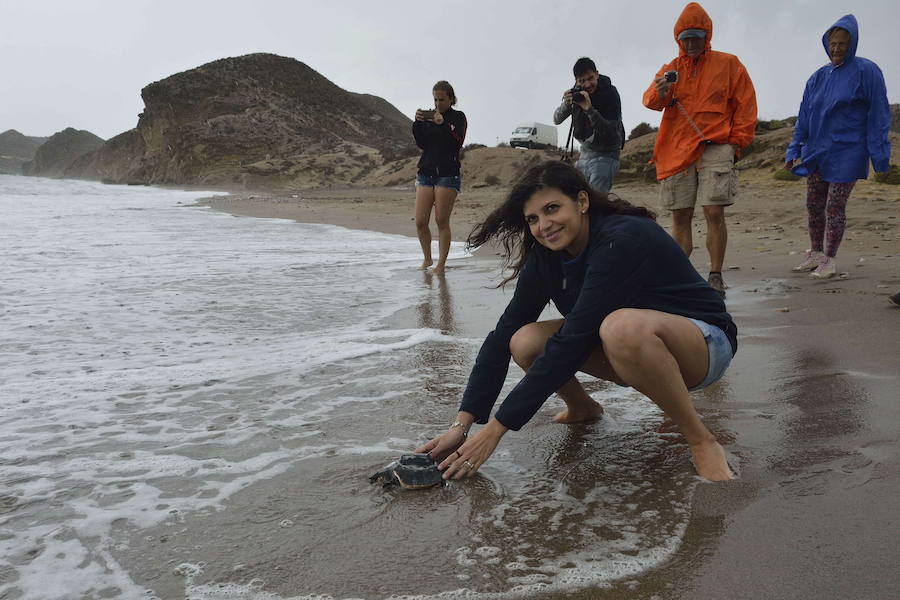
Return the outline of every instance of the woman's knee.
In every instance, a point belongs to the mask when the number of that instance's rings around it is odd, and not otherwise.
[[[449,215],[445,216],[441,215],[435,215],[435,221],[436,225],[439,231],[449,231],[450,227],[450,219]]]
[[[614,355],[636,351],[645,339],[653,335],[652,327],[641,311],[634,309],[619,309],[608,315],[601,324],[599,333],[602,341],[604,349],[607,355]]]
[[[546,338],[542,334],[541,329],[536,322],[521,327],[510,339],[509,347],[511,354],[514,360],[520,367],[525,368],[529,367],[540,354],[546,342]]]

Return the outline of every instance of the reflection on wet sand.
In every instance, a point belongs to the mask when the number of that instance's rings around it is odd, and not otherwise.
[[[857,432],[864,427],[868,401],[867,391],[861,383],[839,369],[827,353],[807,350],[798,353],[785,375],[779,382],[784,400],[795,408],[779,423],[783,436],[776,455],[771,459],[773,468],[788,478],[783,483],[804,480],[809,494],[827,484],[822,475],[839,471],[849,462],[855,463],[862,457],[855,448],[847,447],[846,436]],[[820,481],[813,486],[812,480]]]
[[[452,299],[445,273],[434,274],[429,271],[423,271],[423,284],[429,291],[426,297],[417,305],[418,327],[437,329],[446,334],[457,334],[454,324]],[[434,291],[435,283],[437,287],[436,299]]]
[[[417,346],[415,359],[421,390],[438,402],[429,405],[437,411],[434,416],[444,420],[453,413],[447,410],[446,403],[456,403],[461,392],[453,391],[452,382],[459,381],[461,366],[469,360],[470,348],[451,337],[458,332],[454,319],[454,305],[446,275],[423,271],[422,276],[424,293],[420,301],[416,306],[416,322],[418,327],[438,330],[444,335],[449,336],[446,343],[427,342]]]

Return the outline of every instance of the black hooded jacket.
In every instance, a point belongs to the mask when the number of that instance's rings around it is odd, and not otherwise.
[[[625,134],[621,116],[621,102],[617,89],[613,86],[609,77],[600,74],[596,90],[590,95],[592,108],[585,112],[576,103],[571,106],[564,103],[554,112],[554,122],[558,125],[571,115],[573,119],[573,136],[581,143],[583,151],[613,155],[617,156],[624,144]]]

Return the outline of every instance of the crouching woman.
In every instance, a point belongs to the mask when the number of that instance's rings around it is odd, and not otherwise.
[[[653,213],[593,189],[575,168],[561,162],[549,162],[533,167],[511,191],[506,201],[478,225],[467,240],[476,249],[492,240],[502,242],[511,276],[503,282],[518,278],[515,293],[496,326],[485,339],[472,370],[456,419],[446,432],[417,449],[438,459],[447,479],[472,476],[488,459],[505,433],[525,425],[554,391],[567,405],[554,419],[563,423],[597,419],[604,409],[588,395],[574,376],[577,370],[636,389],[656,404],[676,423],[689,445],[698,474],[713,481],[733,478],[722,447],[702,422],[691,401],[690,392],[710,385],[722,377],[737,348],[737,330],[719,294],[699,275],[678,245],[655,221]],[[511,357],[526,373],[491,418],[491,411],[504,382]],[[537,321],[551,299],[564,319]],[[487,425],[468,436],[473,422]]]

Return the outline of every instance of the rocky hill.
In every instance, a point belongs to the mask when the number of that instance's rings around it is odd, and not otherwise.
[[[145,105],[136,128],[111,139],[105,146],[79,160],[66,171],[66,176],[129,183],[197,184],[270,189],[327,185],[354,182],[387,161],[414,153],[410,119],[383,99],[369,95],[345,91],[300,61],[270,54],[253,54],[218,60],[150,84],[140,92]]]
[[[49,138],[27,136],[13,129],[0,133],[0,174],[21,174],[23,164],[33,159],[35,152]]]
[[[104,140],[88,131],[71,128],[66,128],[52,136],[35,151],[33,159],[23,165],[22,171],[25,175],[60,178],[64,176],[67,168],[79,157],[103,146]]]

